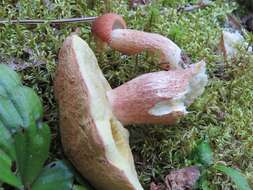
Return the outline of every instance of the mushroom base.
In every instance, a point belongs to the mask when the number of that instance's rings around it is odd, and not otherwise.
[[[207,83],[207,76],[205,72],[205,63],[203,61],[192,65],[188,68],[184,69],[179,69],[167,71],[163,71],[145,74],[138,77],[114,89],[107,92],[107,95],[115,115],[123,124],[139,124],[143,123],[158,124],[172,124],[176,122],[178,118],[186,114],[187,114],[186,107],[190,105],[196,98],[202,94]]]

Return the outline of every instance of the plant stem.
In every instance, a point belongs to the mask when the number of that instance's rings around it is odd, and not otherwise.
[[[37,19],[17,20],[0,20],[0,24],[30,24],[28,25],[39,24],[48,23],[55,24],[66,23],[70,23],[87,22],[91,22],[95,20],[97,18],[95,17],[82,17],[80,18],[74,18],[58,19],[47,20],[43,19]]]

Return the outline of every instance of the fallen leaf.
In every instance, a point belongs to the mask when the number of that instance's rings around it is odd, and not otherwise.
[[[165,177],[165,181],[163,186],[163,184],[155,184],[153,181],[150,186],[150,190],[192,190],[195,184],[199,178],[200,176],[200,172],[197,166],[190,166],[192,167],[188,167],[177,170],[170,172],[170,174]]]
[[[158,185],[153,182],[152,182],[150,186],[150,190],[166,190],[168,189],[164,186],[166,185],[160,184],[158,184]]]
[[[200,176],[200,172],[197,166],[190,166],[192,167],[188,167],[181,169],[173,171],[168,175],[167,175],[165,179],[165,183],[168,189],[169,190],[191,190],[196,182],[199,178]]]

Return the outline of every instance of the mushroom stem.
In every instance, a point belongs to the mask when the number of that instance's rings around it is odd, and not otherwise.
[[[161,35],[157,34],[128,29],[126,29],[126,24],[122,17],[116,14],[112,13],[108,13],[97,18],[94,22],[92,26],[92,32],[95,37],[100,43],[97,44],[98,49],[101,44],[105,43],[114,49],[126,54],[130,55],[134,54],[139,53],[146,50],[153,53],[160,53],[160,59],[159,63],[165,65],[171,69],[181,68],[180,63],[182,61],[181,54],[181,49],[173,42],[169,39]]]
[[[187,114],[186,107],[192,103],[198,96],[202,94],[207,83],[207,76],[205,72],[205,62],[202,61],[185,69],[179,69],[167,71],[163,71],[145,74],[138,77],[114,89],[107,92],[107,96],[112,107],[114,115],[124,124],[139,124],[143,123],[158,124],[173,124],[183,115]]]
[[[149,52],[155,53],[159,53],[160,55],[160,59],[159,63],[162,64],[170,64],[170,68],[173,69],[180,68],[179,64],[181,60],[181,49],[173,42],[169,39],[161,35],[134,30],[128,29],[116,29],[112,31],[111,35],[111,39],[109,43],[109,46],[123,53],[130,55],[139,53],[145,50]]]

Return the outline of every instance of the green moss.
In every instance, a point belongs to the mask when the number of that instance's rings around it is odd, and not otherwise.
[[[221,64],[223,57],[217,54],[217,47],[226,16],[236,8],[236,4],[220,0],[216,1],[210,6],[204,9],[194,11],[189,13],[177,11],[178,7],[194,1],[181,0],[177,1],[158,0],[153,3],[144,7],[139,7],[135,10],[128,10],[127,1],[112,1],[111,10],[124,16],[129,28],[159,33],[172,39],[191,57],[193,62],[204,59],[207,63],[209,78],[209,84],[204,94],[189,108],[190,114],[184,118],[177,124],[173,126],[130,126],[131,138],[131,145],[134,152],[137,168],[142,182],[146,187],[153,179],[160,180],[174,168],[180,168],[191,164],[190,153],[199,139],[208,137],[214,151],[214,162],[222,161],[231,166],[240,169],[253,183],[253,123],[252,119],[253,111],[253,68],[252,57],[242,50],[237,60],[229,60],[222,68]],[[26,84],[34,88],[42,98],[45,109],[45,116],[54,132],[54,138],[51,150],[51,159],[62,157],[59,140],[59,133],[57,129],[58,121],[58,115],[53,95],[52,82],[57,61],[57,53],[64,39],[79,26],[81,30],[81,37],[87,41],[95,51],[95,46],[90,33],[90,24],[84,24],[66,24],[50,26],[49,24],[42,24],[37,26],[9,25],[0,26],[0,57],[16,57],[31,62],[37,59],[46,61],[47,65],[23,70],[22,75]],[[48,19],[100,15],[106,7],[101,1],[97,1],[94,9],[90,10],[84,1],[76,0],[54,1],[50,4],[43,4],[43,1],[13,0],[6,0],[0,2],[0,18],[13,19],[20,18],[44,18]],[[113,87],[117,86],[143,73],[159,70],[155,59],[150,57],[146,52],[136,56],[126,56],[112,50],[103,53],[96,53],[97,57],[105,75]],[[223,176],[211,172],[208,176],[210,183],[214,185],[215,189],[235,189],[231,182]],[[27,54],[27,50],[32,50],[32,55]]]

